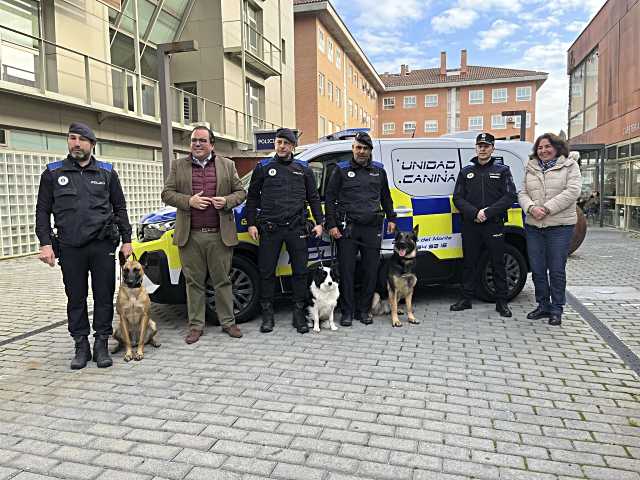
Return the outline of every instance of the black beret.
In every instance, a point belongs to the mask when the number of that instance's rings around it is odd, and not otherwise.
[[[356,142],[366,145],[368,148],[373,149],[373,144],[372,140],[370,136],[367,132],[358,132],[354,138]]]
[[[287,140],[294,145],[297,144],[297,137],[294,131],[288,128],[279,128],[276,132],[276,138],[283,138]]]
[[[86,138],[92,142],[92,143],[96,143],[97,140],[95,135],[91,128],[84,124],[76,122],[73,122],[69,127],[68,133],[72,133],[80,135]]]
[[[495,138],[492,134],[483,132],[476,137],[476,145],[482,143],[493,145],[495,144]]]

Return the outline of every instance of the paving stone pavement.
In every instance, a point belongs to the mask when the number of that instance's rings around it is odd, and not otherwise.
[[[568,261],[568,289],[592,312],[616,334],[636,355],[640,357],[640,235],[607,228],[590,227],[588,239]]]
[[[456,292],[450,288],[427,288],[418,294],[416,313],[422,324],[392,329],[388,318],[377,318],[375,324],[299,336],[290,326],[290,310],[285,304],[278,310],[276,330],[270,335],[259,334],[257,321],[241,326],[245,336],[236,341],[211,325],[199,343],[189,346],[183,342],[185,307],[153,306],[153,316],[159,324],[161,348],[148,347],[144,361],[125,363],[119,353],[112,369],[97,369],[94,363],[79,372],[67,369],[73,348],[64,326],[0,346],[0,480],[60,478],[97,479],[306,479],[332,480],[383,479],[640,480],[640,380],[572,308],[568,308],[561,329],[524,318],[534,302],[530,283],[513,304],[514,319],[501,319],[490,304],[477,303],[472,310],[454,314],[447,309]],[[570,263],[570,282],[590,272],[573,258]],[[591,243],[610,233],[592,231],[579,256],[590,253]],[[41,309],[28,290],[23,293],[27,303]],[[5,317],[12,317],[14,302],[6,302]],[[43,311],[51,317],[59,299]],[[2,275],[9,289],[17,287]]]

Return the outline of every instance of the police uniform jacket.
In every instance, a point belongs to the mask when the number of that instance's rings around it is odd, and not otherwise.
[[[488,222],[503,223],[506,219],[507,211],[517,200],[517,193],[509,167],[501,163],[497,163],[493,156],[486,165],[479,165],[478,158],[474,157],[471,164],[463,167],[458,176],[453,195],[453,202],[457,209],[461,212],[464,222],[473,222],[480,210],[486,208],[485,213]]]
[[[382,163],[373,161],[369,161],[365,166],[361,166],[352,159],[338,163],[331,176],[325,192],[326,228],[330,229],[336,227],[342,221],[342,217],[346,214],[347,220],[357,224],[377,226],[382,218],[380,214],[384,212],[388,220],[395,220],[396,216],[388,184],[387,174]]]
[[[106,224],[112,222],[118,225],[122,243],[131,243],[131,229],[126,208],[126,202],[117,173],[109,163],[98,161],[92,156],[89,164],[83,168],[70,155],[64,160],[50,163],[41,175],[36,208],[36,234],[41,245],[52,245],[50,217],[52,213],[60,245],[79,247],[97,239]]]
[[[305,217],[306,203],[310,206],[316,224],[322,224],[324,220],[319,196],[314,175],[307,162],[292,158],[282,159],[276,155],[260,162],[253,171],[247,196],[246,209],[246,217],[248,226],[257,226],[258,222],[269,222],[279,225],[302,223]]]

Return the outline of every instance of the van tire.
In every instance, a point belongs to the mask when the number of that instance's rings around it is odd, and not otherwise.
[[[253,319],[258,312],[260,292],[260,279],[257,267],[254,262],[244,256],[238,255],[234,255],[232,260],[231,273],[230,275],[233,283],[235,319],[236,323],[244,323]],[[213,288],[208,279],[206,290],[206,321],[214,325],[220,325],[215,310],[215,301]]]
[[[528,272],[527,263],[525,258],[521,251],[509,243],[505,243],[505,265],[507,272],[508,296],[508,300],[515,298],[522,290],[527,280]],[[485,253],[480,260],[480,283],[476,293],[479,298],[485,301],[495,301],[495,292],[493,284],[493,273],[489,255]]]

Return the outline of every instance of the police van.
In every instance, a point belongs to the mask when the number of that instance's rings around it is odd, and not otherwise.
[[[418,278],[421,285],[460,283],[462,268],[461,216],[451,200],[458,172],[475,154],[475,131],[436,138],[412,139],[374,139],[373,160],[383,163],[388,177],[399,229],[409,231],[419,224]],[[133,244],[136,255],[145,261],[151,299],[158,303],[186,303],[185,287],[177,247],[172,243],[176,209],[167,207],[143,217],[138,229],[138,241]],[[243,204],[234,209],[240,244],[234,250],[231,275],[237,321],[242,322],[252,319],[258,311],[260,285],[257,264],[258,247],[248,234]],[[528,268],[524,227],[524,214],[517,203],[508,212],[508,221],[505,225],[506,246],[505,259],[510,300],[519,294],[527,280]],[[335,134],[318,143],[307,146],[295,157],[307,162],[314,173],[320,196],[323,201],[326,184],[333,170],[339,162],[351,159],[352,140],[346,135]],[[517,141],[496,141],[494,157],[510,167],[516,187],[521,185],[532,143]],[[489,259],[486,254],[481,260],[481,274],[477,294],[482,299],[491,300],[494,290],[492,271]],[[332,250],[328,235],[320,239],[309,239],[309,259],[311,263],[331,260]],[[280,294],[287,294],[290,290],[291,270],[287,253],[283,247],[277,270]],[[213,289],[207,288],[207,317],[215,321]],[[394,236],[385,233],[382,255],[391,251]],[[250,173],[241,179],[246,189],[250,180]]]

